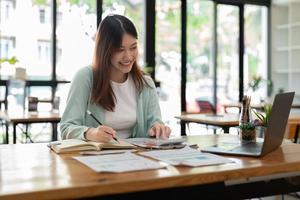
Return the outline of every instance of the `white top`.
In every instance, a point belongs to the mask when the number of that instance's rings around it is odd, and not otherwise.
[[[116,98],[116,103],[114,112],[112,112],[105,110],[105,125],[113,128],[117,133],[117,138],[128,138],[131,134],[133,126],[136,124],[137,118],[137,91],[133,81],[132,77],[129,75],[126,81],[122,83],[118,83],[111,80],[111,85]]]

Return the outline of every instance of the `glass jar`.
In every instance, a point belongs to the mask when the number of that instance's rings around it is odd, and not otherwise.
[[[247,108],[242,107],[241,110],[239,118],[239,125],[246,123],[252,122],[251,108],[249,107],[245,107]]]

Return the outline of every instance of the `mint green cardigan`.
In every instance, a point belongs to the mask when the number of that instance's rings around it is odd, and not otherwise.
[[[104,108],[95,104],[91,102],[91,93],[93,77],[92,72],[92,67],[88,66],[81,69],[77,72],[71,84],[67,100],[66,108],[65,109],[60,123],[61,137],[62,139],[66,139],[75,138],[84,140],[84,132],[90,127],[97,127],[99,126],[95,120],[85,112],[89,109],[96,117],[99,121],[105,124]],[[146,81],[152,87],[145,86],[141,93],[139,94],[137,102],[137,121],[135,125],[132,130],[131,137],[148,137],[148,131],[156,121],[162,123],[161,117],[161,113],[159,105],[158,98],[155,87],[154,83],[150,77],[145,76]],[[127,113],[122,113],[125,115]]]

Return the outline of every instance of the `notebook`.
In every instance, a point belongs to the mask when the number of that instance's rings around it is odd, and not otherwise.
[[[277,94],[274,100],[271,114],[269,119],[268,126],[265,133],[264,140],[261,142],[237,143],[221,143],[202,149],[203,152],[207,152],[223,154],[239,155],[250,156],[258,157],[266,155],[268,153],[273,151],[279,147],[282,143],[284,136],[285,130],[289,115],[292,103],[294,96],[295,92],[285,93]]]
[[[136,148],[135,146],[131,144],[121,140],[119,140],[120,143],[117,142],[113,140],[107,143],[96,142],[90,141],[85,141],[77,139],[67,139],[65,140],[52,142],[48,144],[48,148],[49,146],[54,152],[59,153],[65,153],[79,151],[83,151],[92,150],[99,151],[103,149],[129,149]]]

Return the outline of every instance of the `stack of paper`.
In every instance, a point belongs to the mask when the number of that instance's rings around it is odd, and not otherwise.
[[[165,167],[165,166],[155,161],[136,155],[132,153],[128,152],[129,153],[114,154],[108,155],[86,156],[80,156],[72,157],[75,159],[84,164],[92,169],[97,172],[115,172],[119,173],[121,172],[136,171],[140,170],[157,169]]]
[[[211,165],[227,163],[233,162],[233,161],[224,157],[208,153],[203,153],[198,150],[192,149],[188,147],[185,147],[185,148],[173,150],[163,150],[165,151],[157,150],[151,151],[139,153],[139,154],[153,158],[158,160],[163,161],[172,165],[182,165],[195,167],[198,166]]]

